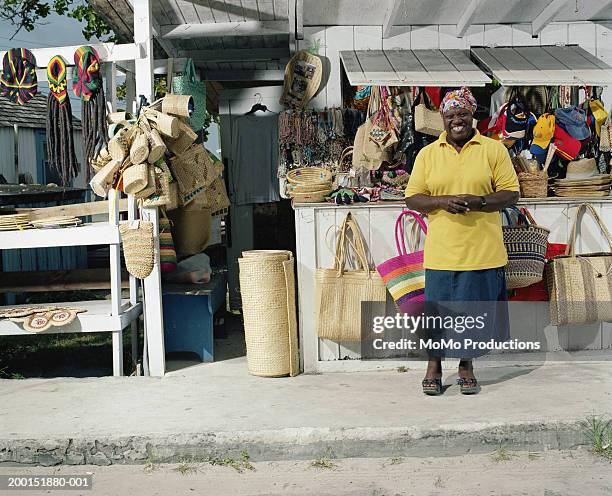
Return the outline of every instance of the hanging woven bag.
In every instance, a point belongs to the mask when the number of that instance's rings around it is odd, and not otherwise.
[[[503,211],[509,225],[502,227],[504,243],[508,254],[508,263],[505,268],[505,272],[507,289],[514,289],[528,286],[542,280],[544,268],[548,237],[551,231],[537,224],[527,209],[520,211],[514,206]],[[518,221],[514,223],[510,215],[511,211],[517,213]]]
[[[153,222],[137,220],[131,222],[120,224],[119,228],[127,271],[136,278],[143,279],[150,275],[153,269],[155,256],[154,249]]]
[[[190,95],[193,100],[193,110],[189,119],[189,123],[191,127],[195,132],[199,132],[203,128],[206,116],[206,83],[203,81],[196,81],[196,75],[195,66],[192,59],[188,59],[185,64],[184,72],[179,76],[175,76],[172,81],[172,92],[178,95]]]

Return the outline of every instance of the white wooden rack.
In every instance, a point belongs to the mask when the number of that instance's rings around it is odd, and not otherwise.
[[[136,344],[137,332],[136,320],[142,313],[142,303],[138,302],[136,280],[130,275],[130,299],[122,300],[122,293],[119,223],[119,208],[117,191],[112,190],[109,195],[109,216],[107,222],[99,222],[73,227],[53,229],[40,229],[8,231],[0,232],[0,246],[4,249],[19,249],[68,246],[108,245],[110,249],[110,278],[111,300],[81,301],[51,304],[55,306],[77,307],[87,311],[78,314],[76,319],[71,324],[60,327],[52,327],[44,333],[93,332],[112,332],[113,366],[113,375],[118,376],[123,375],[123,330],[132,324],[132,342]],[[0,320],[0,335],[31,335],[29,331],[24,330],[20,324],[6,320]],[[129,218],[134,219],[134,209],[129,209]],[[133,197],[128,202],[134,204]]]
[[[165,372],[162,300],[159,251],[159,220],[157,208],[144,208],[140,210],[140,218],[154,223],[154,246],[155,252],[153,272],[144,281],[143,293],[146,304],[137,301],[137,280],[130,276],[130,299],[121,300],[121,279],[118,193],[112,190],[109,194],[109,221],[84,225],[77,227],[52,230],[32,230],[0,232],[0,249],[12,249],[65,246],[110,245],[111,301],[89,301],[71,302],[66,305],[87,309],[72,324],[59,328],[53,327],[48,332],[112,332],[113,354],[113,372],[115,376],[123,374],[122,346],[122,332],[131,324],[134,339],[136,331],[136,318],[144,312],[149,375],[161,377]],[[134,20],[134,44],[117,44],[107,43],[95,46],[103,64],[107,90],[107,98],[114,106],[116,93],[115,82],[115,62],[134,60],[136,95],[144,95],[150,102],[153,94],[153,50],[150,0],[133,0]],[[73,65],[73,54],[77,47],[70,46],[36,49],[30,49],[36,58],[38,69],[45,69],[50,58],[57,54],[62,55],[68,67]],[[0,335],[30,334],[18,324],[8,321],[0,321]],[[133,196],[128,196],[128,220],[136,218],[136,205]]]

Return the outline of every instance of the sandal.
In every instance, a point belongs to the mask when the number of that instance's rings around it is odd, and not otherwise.
[[[480,386],[475,378],[457,378],[457,383],[460,387],[460,392],[467,395],[476,394],[480,391]]]
[[[423,393],[426,395],[430,395],[434,396],[442,394],[443,387],[441,378],[437,378],[429,379],[425,378],[422,382]]]

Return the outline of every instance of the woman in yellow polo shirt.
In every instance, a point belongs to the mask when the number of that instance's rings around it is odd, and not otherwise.
[[[503,144],[480,134],[472,125],[477,103],[468,88],[462,88],[446,94],[440,106],[445,130],[437,141],[423,148],[418,155],[405,193],[407,206],[428,216],[429,225],[424,257],[426,301],[494,301],[507,300],[504,267],[508,262],[502,234],[500,210],[515,204],[519,197],[519,184],[507,150]],[[422,384],[424,393],[436,395],[442,393],[442,374],[441,359],[430,355],[426,376]],[[458,381],[462,394],[473,394],[479,391],[471,359],[462,359],[459,364]]]

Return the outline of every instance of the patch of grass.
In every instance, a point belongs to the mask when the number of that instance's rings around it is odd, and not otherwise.
[[[532,452],[528,452],[528,456],[527,454],[528,460],[533,461],[537,459],[541,458],[542,455],[540,453]]]
[[[157,467],[154,463],[154,462],[151,458],[147,458],[144,465],[143,470],[146,473],[151,473],[157,469]]]
[[[395,465],[400,464],[404,461],[402,457],[393,457],[389,460],[389,464],[391,465]]]
[[[324,457],[319,457],[314,460],[311,462],[311,466],[314,468],[333,470],[338,466],[329,458],[327,457],[322,456]]]
[[[174,471],[178,472],[182,475],[184,476],[193,473],[197,472],[197,467],[193,461],[189,460],[183,460],[179,462],[178,466],[173,469]]]
[[[397,367],[397,372],[400,373],[404,373],[409,371],[409,368],[405,366],[401,366]]]
[[[204,462],[214,466],[223,466],[230,467],[241,473],[245,470],[255,471],[255,467],[250,463],[250,457],[246,451],[242,451],[239,461],[229,457],[221,458],[223,457],[212,457],[210,456],[204,459]]]
[[[493,461],[497,463],[510,461],[514,455],[510,453],[508,449],[503,446],[501,446],[490,455]]]
[[[601,416],[592,415],[585,420],[581,424],[585,434],[591,446],[591,449],[594,454],[605,459],[612,461],[612,419],[607,416]]]

